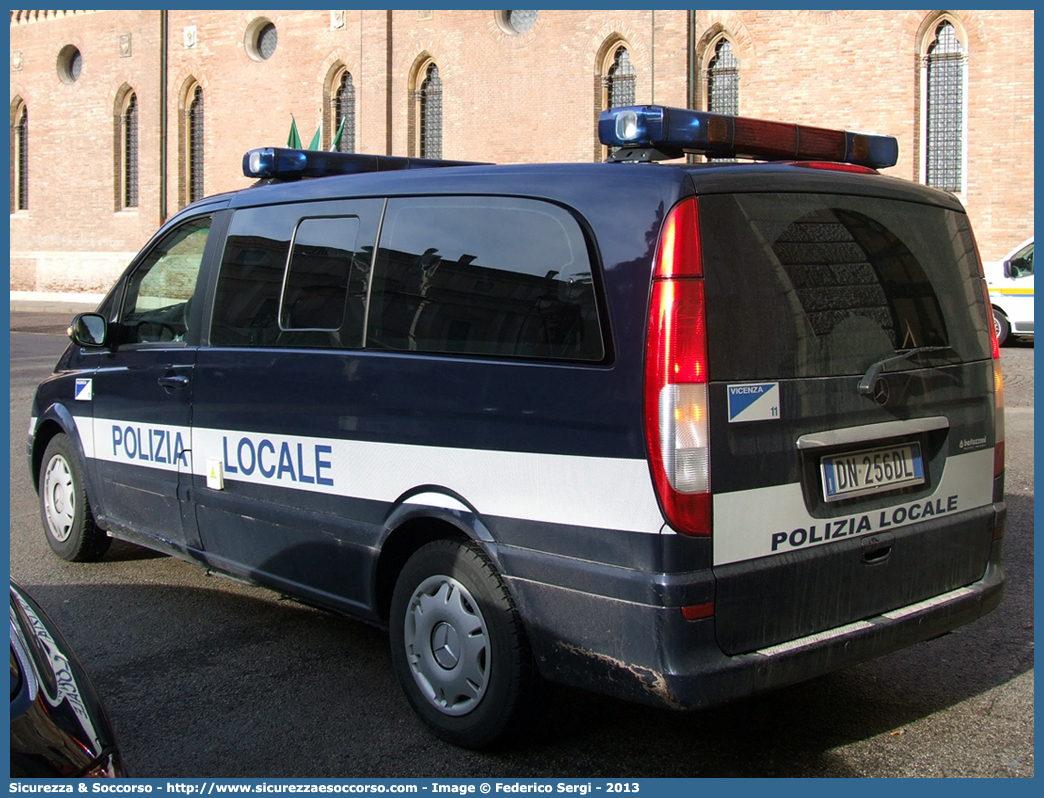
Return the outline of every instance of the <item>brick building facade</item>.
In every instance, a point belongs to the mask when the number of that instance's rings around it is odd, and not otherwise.
[[[293,113],[306,146],[322,119],[324,148],[329,147],[349,96],[354,151],[414,156],[437,144],[443,158],[502,162],[591,161],[604,157],[595,132],[597,116],[623,79],[635,102],[706,108],[726,57],[732,98],[743,115],[886,133],[898,137],[901,157],[889,174],[928,183],[929,62],[933,53],[955,69],[953,187],[970,212],[984,260],[996,259],[1033,232],[1033,11],[358,11],[236,11],[12,11],[10,19],[11,177],[11,290],[97,291],[105,289],[157,227],[198,192],[210,194],[247,186],[240,160],[249,148],[285,144]]]

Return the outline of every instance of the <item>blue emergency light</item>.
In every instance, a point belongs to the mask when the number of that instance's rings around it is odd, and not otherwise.
[[[244,176],[262,179],[291,180],[307,177],[315,177],[455,166],[480,165],[474,162],[470,162],[321,151],[269,147],[251,150],[244,155],[242,164]]]
[[[876,169],[894,166],[898,158],[898,143],[894,137],[859,133],[660,106],[649,105],[614,108],[601,113],[598,126],[599,138],[603,144],[628,151],[655,150],[664,158],[680,157],[685,153],[699,153],[714,157],[746,157],[764,160],[820,160],[857,165]]]

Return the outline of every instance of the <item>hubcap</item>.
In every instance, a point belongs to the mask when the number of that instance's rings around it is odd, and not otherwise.
[[[404,628],[404,641],[407,657],[414,680],[429,703],[442,713],[453,716],[463,715],[474,709],[481,700],[487,688],[490,672],[489,642],[486,624],[477,604],[467,589],[456,579],[442,575],[429,577],[416,588],[407,606]]]
[[[459,649],[459,640],[456,630],[450,625],[446,623],[439,623],[432,632],[432,649],[436,660],[440,666],[447,670],[451,670],[459,663],[459,657],[457,653]]]
[[[57,542],[66,542],[72,532],[75,510],[75,491],[71,470],[67,461],[62,455],[56,455],[51,459],[46,468],[42,490],[46,520],[51,534]]]

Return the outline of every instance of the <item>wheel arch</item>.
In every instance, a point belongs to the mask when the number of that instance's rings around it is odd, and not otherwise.
[[[45,451],[51,440],[59,434],[66,434],[73,443],[78,465],[93,499],[95,494],[88,471],[83,446],[74,417],[63,404],[55,404],[50,407],[40,416],[33,431],[30,455],[30,478],[35,491],[39,492],[39,473]]]
[[[57,403],[47,408],[40,416],[33,431],[29,452],[30,480],[35,492],[39,493],[39,474],[45,452],[49,443],[59,434],[65,434],[72,443],[76,464],[83,479],[85,488],[91,503],[92,514],[99,527],[106,529],[104,504],[93,480],[92,472],[89,468],[83,442],[74,416],[63,404]]]
[[[444,539],[477,544],[499,573],[503,573],[493,538],[477,515],[438,508],[400,505],[385,524],[387,531],[380,545],[374,568],[374,610],[383,624],[388,622],[393,591],[398,577],[406,563],[415,552],[425,545],[436,540]]]

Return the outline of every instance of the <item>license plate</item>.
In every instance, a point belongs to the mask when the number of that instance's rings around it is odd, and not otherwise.
[[[828,502],[887,491],[899,487],[921,484],[925,482],[920,446],[917,442],[823,457],[821,461],[824,500]]]

